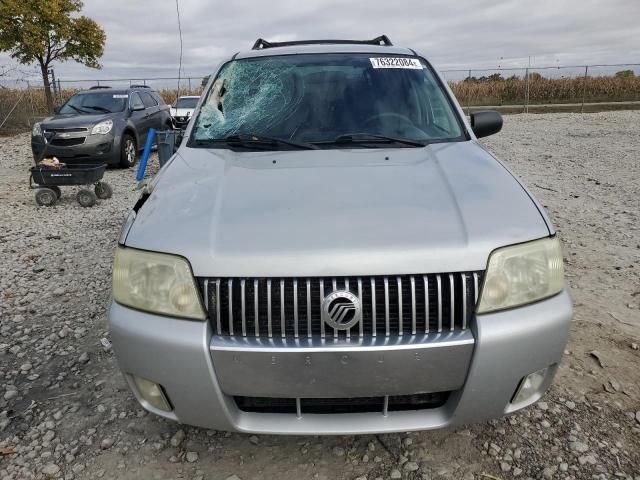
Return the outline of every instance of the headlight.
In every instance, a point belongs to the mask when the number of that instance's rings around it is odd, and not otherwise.
[[[91,134],[105,134],[109,133],[112,129],[113,125],[113,121],[111,120],[106,120],[95,125],[92,129]]]
[[[486,272],[479,304],[477,308],[478,314],[519,306],[552,296],[560,292],[564,287],[562,254],[559,239],[553,237],[498,249],[491,253]]]
[[[113,272],[113,297],[115,301],[121,304],[145,311],[167,315],[195,319],[205,319],[205,314],[203,310],[194,278],[189,264],[184,258],[174,255],[151,252],[129,248],[118,247],[116,251]]]
[[[40,123],[36,122],[33,126],[32,131],[32,136],[42,136],[42,133]]]

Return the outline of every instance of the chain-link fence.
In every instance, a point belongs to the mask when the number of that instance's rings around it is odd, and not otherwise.
[[[626,105],[613,105],[622,102],[628,103],[627,107],[634,107],[634,102],[640,102],[640,64],[617,64],[611,65],[568,66],[481,69],[465,69],[445,70],[441,72],[451,87],[459,101],[465,108],[494,106],[507,110],[526,111],[543,108],[549,111],[552,107],[583,111],[594,104],[601,109],[607,106],[612,107]]]
[[[556,110],[589,111],[616,108],[640,108],[640,63],[629,64],[478,69],[446,69],[440,71],[461,104],[467,111],[481,107],[494,107],[506,112],[550,111]],[[95,86],[124,88],[134,85],[146,85],[158,91],[168,104],[173,104],[179,95],[200,95],[207,77],[156,77],[152,78],[133,78],[80,80],[58,79],[52,87],[56,104],[62,104],[75,92]],[[42,84],[21,80],[0,79],[0,132],[11,130],[29,128],[36,119],[47,115],[46,100]]]

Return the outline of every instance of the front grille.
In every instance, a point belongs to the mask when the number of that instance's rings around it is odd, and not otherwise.
[[[306,414],[372,413],[377,412],[384,414],[395,411],[420,410],[438,408],[445,404],[450,392],[436,392],[419,394],[381,397],[329,398],[284,398],[235,396],[234,399],[238,408],[242,411],[256,413],[279,413],[296,414],[300,416]]]
[[[51,133],[77,133],[88,132],[88,128],[86,127],[81,127],[59,128],[54,128],[46,127],[44,131],[44,132]]]
[[[481,272],[364,277],[306,278],[227,278],[199,279],[209,318],[218,335],[225,336],[292,339],[299,338],[341,339],[366,338],[381,336],[391,337],[448,331],[465,330],[469,325],[478,295]],[[360,299],[362,319],[348,330],[336,330],[322,320],[321,308],[325,296],[339,290],[348,290]]]
[[[84,143],[86,137],[80,137],[78,138],[55,138],[51,140],[50,144],[54,146],[73,146],[80,145]]]

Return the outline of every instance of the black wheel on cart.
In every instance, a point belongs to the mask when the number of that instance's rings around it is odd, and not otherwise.
[[[107,199],[112,197],[113,192],[112,188],[108,183],[104,182],[99,182],[95,184],[94,189],[97,198],[102,199]]]
[[[57,186],[51,186],[47,188],[49,188],[55,192],[57,199],[60,199],[62,194],[61,189]]]
[[[121,140],[120,166],[123,168],[129,168],[135,165],[137,158],[137,147],[135,139],[132,135],[128,134],[123,134]]]
[[[36,203],[40,206],[51,206],[55,204],[58,198],[57,194],[53,189],[49,188],[38,188],[35,195]]]
[[[96,194],[92,191],[87,189],[82,189],[78,191],[76,198],[79,204],[84,207],[91,207],[95,205],[97,200]]]

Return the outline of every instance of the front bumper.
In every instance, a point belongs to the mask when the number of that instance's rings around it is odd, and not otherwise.
[[[471,326],[471,344],[469,336],[439,347],[414,345],[396,345],[397,358],[391,360],[392,370],[381,370],[370,364],[385,347],[336,349],[304,351],[289,349],[273,352],[273,346],[257,351],[246,345],[235,348],[214,336],[209,323],[182,320],[140,312],[112,303],[109,312],[113,343],[120,367],[137,398],[145,408],[159,415],[182,423],[220,430],[275,434],[359,434],[433,429],[481,421],[513,412],[538,400],[550,385],[566,345],[572,312],[571,300],[565,291],[555,297],[524,307],[475,317]],[[434,392],[444,388],[453,390],[445,404],[437,408],[383,413],[303,414],[249,413],[238,409],[232,395],[258,395],[271,392],[274,396],[312,396],[324,391],[326,396],[375,395],[385,395],[421,393],[429,386]],[[134,386],[132,374],[162,384],[173,407],[171,412],[160,411],[147,404]],[[549,366],[548,374],[538,392],[520,404],[511,404],[514,393],[523,377]],[[359,363],[362,373],[368,365],[380,375],[362,381],[344,382]],[[317,356],[320,367],[311,373],[305,372],[303,364],[291,369],[290,362],[304,360],[306,355]],[[407,352],[412,356],[419,352],[438,363],[435,369],[428,362],[407,361]],[[264,382],[265,374],[280,369],[282,376],[271,376],[279,382]],[[402,364],[405,369],[394,376],[392,371]],[[345,355],[349,360],[346,364],[341,361]],[[460,375],[461,364],[465,371]]]
[[[117,164],[120,159],[120,147],[119,140],[111,133],[104,135],[87,135],[83,133],[77,135],[83,137],[86,135],[84,142],[78,145],[66,146],[55,145],[43,142],[43,137],[32,137],[31,143],[32,151],[35,159],[39,160],[45,157],[54,156],[64,163],[96,163]]]

